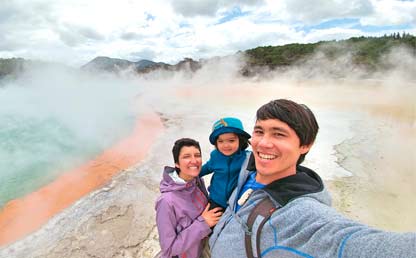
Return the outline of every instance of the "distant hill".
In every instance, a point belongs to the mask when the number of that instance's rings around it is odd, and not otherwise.
[[[0,79],[5,77],[9,75],[12,76],[12,75],[21,73],[24,69],[25,64],[25,60],[22,58],[12,58],[8,59],[0,59]]]
[[[116,73],[117,74],[126,70],[130,69],[138,74],[144,74],[156,70],[161,70],[174,72],[182,70],[183,71],[194,72],[203,66],[199,62],[190,58],[186,58],[174,65],[167,64],[162,62],[155,62],[148,60],[141,60],[136,62],[132,62],[127,60],[108,57],[100,56],[95,58],[79,68],[84,71],[95,72],[101,71],[102,72]],[[61,66],[68,70],[72,70],[74,69],[62,64],[44,62],[38,61],[28,60],[21,58],[0,59],[0,79],[7,78],[16,78],[25,71],[29,69],[51,66]]]
[[[410,50],[410,52],[416,59],[416,37],[409,34],[394,33],[390,35],[381,37],[354,37],[346,40],[334,41],[323,41],[315,43],[303,44],[294,43],[281,46],[262,46],[236,53],[244,56],[246,61],[240,71],[243,76],[252,76],[263,70],[288,69],[289,67],[301,65],[308,62],[319,54],[321,59],[330,60],[335,60],[343,56],[349,56],[351,65],[363,68],[368,71],[373,71],[389,69],[388,64],[382,61],[382,57],[388,54],[396,47],[404,47]],[[118,73],[127,69],[131,69],[139,74],[144,74],[155,70],[176,71],[185,71],[194,72],[199,69],[209,60],[222,59],[217,57],[206,60],[196,61],[190,58],[186,58],[174,65],[167,64],[162,62],[155,62],[148,60],[141,60],[136,62],[103,56],[98,56],[80,68],[83,70],[90,71],[100,71]],[[0,59],[0,79],[8,75],[15,76],[25,70],[25,67],[43,65],[42,62],[37,62],[20,58],[12,58],[10,59]]]
[[[10,79],[14,79],[18,78],[21,74],[27,70],[31,70],[39,68],[53,68],[51,69],[57,68],[64,69],[69,72],[75,71],[73,68],[61,63],[57,63],[49,62],[34,60],[28,60],[21,58],[14,58],[4,59],[0,58],[0,80],[6,78]]]
[[[112,58],[101,56],[95,58],[86,64],[81,67],[81,69],[90,70],[100,70],[111,71],[115,69],[126,69],[130,67],[130,66],[134,66],[134,63],[126,60],[120,59]]]
[[[143,69],[154,66],[162,65],[166,65],[166,64],[161,62],[157,63],[152,61],[146,60],[141,60],[139,61],[134,63],[137,69]]]
[[[128,69],[132,69],[138,73],[141,74],[160,69],[162,70],[171,71],[188,70],[193,72],[202,67],[200,63],[190,58],[186,58],[174,65],[167,64],[162,62],[155,62],[148,60],[141,60],[136,62],[132,62],[127,60],[101,56],[95,58],[86,64],[81,67],[81,69],[91,71],[101,71],[114,72],[116,73]]]
[[[141,60],[137,62],[132,62],[127,60],[107,57],[101,56],[95,58],[86,64],[81,67],[81,69],[86,70],[92,71],[97,70],[113,72],[129,69],[133,69],[139,72],[142,70],[153,68],[159,68],[164,67],[169,65],[161,62],[157,63],[149,60]]]

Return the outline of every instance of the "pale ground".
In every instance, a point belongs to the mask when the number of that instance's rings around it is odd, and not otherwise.
[[[371,134],[362,134],[347,140],[336,147],[339,164],[352,173],[354,176],[327,181],[327,185],[332,193],[334,201],[333,206],[349,217],[364,223],[383,229],[395,231],[416,231],[416,208],[413,204],[416,194],[416,189],[414,185],[416,181],[416,155],[414,149],[416,142],[416,127],[403,127],[397,130],[389,130],[389,125],[385,123],[375,127]]]
[[[416,152],[414,148],[416,144],[416,84],[397,81],[308,81],[281,80],[261,83],[251,83],[243,82],[238,86],[239,90],[232,86],[226,85],[216,88],[210,88],[208,92],[187,92],[187,97],[194,99],[201,97],[201,103],[212,101],[226,103],[231,110],[238,106],[251,111],[252,117],[246,117],[238,113],[250,133],[254,119],[255,110],[261,105],[275,98],[288,98],[307,105],[315,112],[320,128],[317,141],[307,159],[306,165],[315,169],[323,178],[333,197],[333,206],[350,218],[382,229],[396,231],[416,231],[416,208],[413,204],[416,194]],[[216,90],[225,91],[225,94],[215,94]],[[328,175],[328,169],[332,174]]]
[[[224,84],[198,89],[198,85],[187,86],[178,94],[169,91],[154,94],[168,102],[164,106],[155,104],[156,111],[162,113],[166,128],[164,135],[155,142],[146,160],[116,177],[110,184],[86,197],[54,218],[39,231],[6,248],[0,249],[0,258],[27,257],[72,257],[153,257],[159,249],[154,219],[154,202],[158,194],[158,185],[163,165],[171,165],[171,145],[178,137],[190,137],[200,140],[203,150],[203,159],[207,159],[211,147],[207,140],[211,124],[218,116],[233,115],[240,117],[250,133],[254,120],[255,109],[272,99],[285,97],[307,104],[316,113],[321,129],[315,148],[307,157],[308,164],[324,177],[333,197],[335,208],[355,220],[388,230],[399,231],[416,231],[416,209],[413,205],[416,191],[413,186],[416,182],[416,153],[413,148],[416,144],[416,132],[415,85],[405,85],[394,89],[392,85],[366,82],[289,81],[274,81],[269,83],[243,82],[234,85]],[[328,110],[332,111],[328,117],[324,112]]]

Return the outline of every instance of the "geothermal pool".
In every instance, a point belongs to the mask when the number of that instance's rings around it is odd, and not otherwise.
[[[236,116],[242,120],[247,131],[251,133],[257,108],[270,100],[278,98],[288,98],[308,105],[316,115],[320,128],[315,145],[307,156],[304,164],[316,170],[325,180],[335,181],[346,178],[359,178],[349,185],[343,184],[342,200],[337,205],[347,213],[349,203],[358,203],[364,208],[362,212],[350,212],[362,220],[371,222],[375,218],[382,224],[392,219],[396,209],[410,215],[402,217],[403,227],[415,226],[410,218],[415,212],[405,203],[416,194],[411,182],[415,182],[416,156],[413,147],[416,143],[415,86],[414,82],[387,79],[379,80],[299,80],[281,77],[275,79],[261,80],[226,78],[176,76],[172,78],[144,79],[102,76],[59,74],[50,77],[40,72],[4,85],[0,89],[0,101],[2,105],[0,112],[0,180],[2,184],[0,191],[0,207],[12,199],[21,197],[51,182],[61,174],[79,166],[98,155],[130,133],[136,120],[142,116],[144,109],[158,112],[165,125],[165,131],[161,139],[155,142],[150,155],[152,159],[150,171],[159,171],[165,164],[171,164],[171,145],[179,137],[191,137],[200,141],[203,151],[203,160],[207,159],[212,148],[208,141],[208,137],[212,123],[221,116]],[[364,212],[368,206],[375,210],[384,199],[392,203],[390,212]],[[149,173],[146,177],[156,182],[160,179],[160,173]],[[401,225],[391,226],[400,229]]]

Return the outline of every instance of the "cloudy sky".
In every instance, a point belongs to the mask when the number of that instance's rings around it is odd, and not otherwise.
[[[75,66],[83,65],[97,56],[106,56],[134,61],[146,59],[174,64],[186,57],[197,59],[232,54],[238,51],[266,45],[281,45],[291,43],[308,43],[323,40],[344,39],[353,36],[380,35],[406,31],[416,36],[416,0],[246,0],[52,0],[0,0],[0,58],[21,57],[31,59],[62,62]]]

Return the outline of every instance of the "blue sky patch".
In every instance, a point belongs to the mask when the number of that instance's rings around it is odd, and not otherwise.
[[[308,33],[314,30],[318,30],[334,28],[343,28],[354,29],[362,31],[362,32],[375,33],[383,31],[395,30],[396,31],[404,31],[411,30],[412,26],[409,24],[392,25],[386,26],[364,25],[361,25],[359,19],[355,18],[344,18],[340,19],[335,19],[326,21],[316,25],[308,26],[297,26],[297,31],[304,31]]]
[[[359,24],[359,25],[352,27],[353,29],[357,29],[364,32],[371,32],[390,31],[402,32],[405,31],[413,29],[411,28],[413,27],[409,24],[394,25],[388,26],[363,26]]]
[[[346,27],[350,28],[359,24],[359,19],[355,18],[343,18],[341,19],[335,19],[326,21],[316,25],[299,27],[299,29],[305,31],[305,32],[309,32],[313,30],[329,29],[332,28]]]
[[[187,22],[183,22],[183,21],[179,23],[179,27],[182,28],[187,28],[191,27],[189,23]]]
[[[155,20],[156,17],[153,15],[149,13],[145,13],[146,15],[146,21],[150,21]]]
[[[250,13],[248,12],[244,12],[239,8],[241,7],[236,6],[229,11],[225,12],[223,17],[219,19],[219,21],[215,24],[220,24],[228,22],[236,18],[248,15]]]

